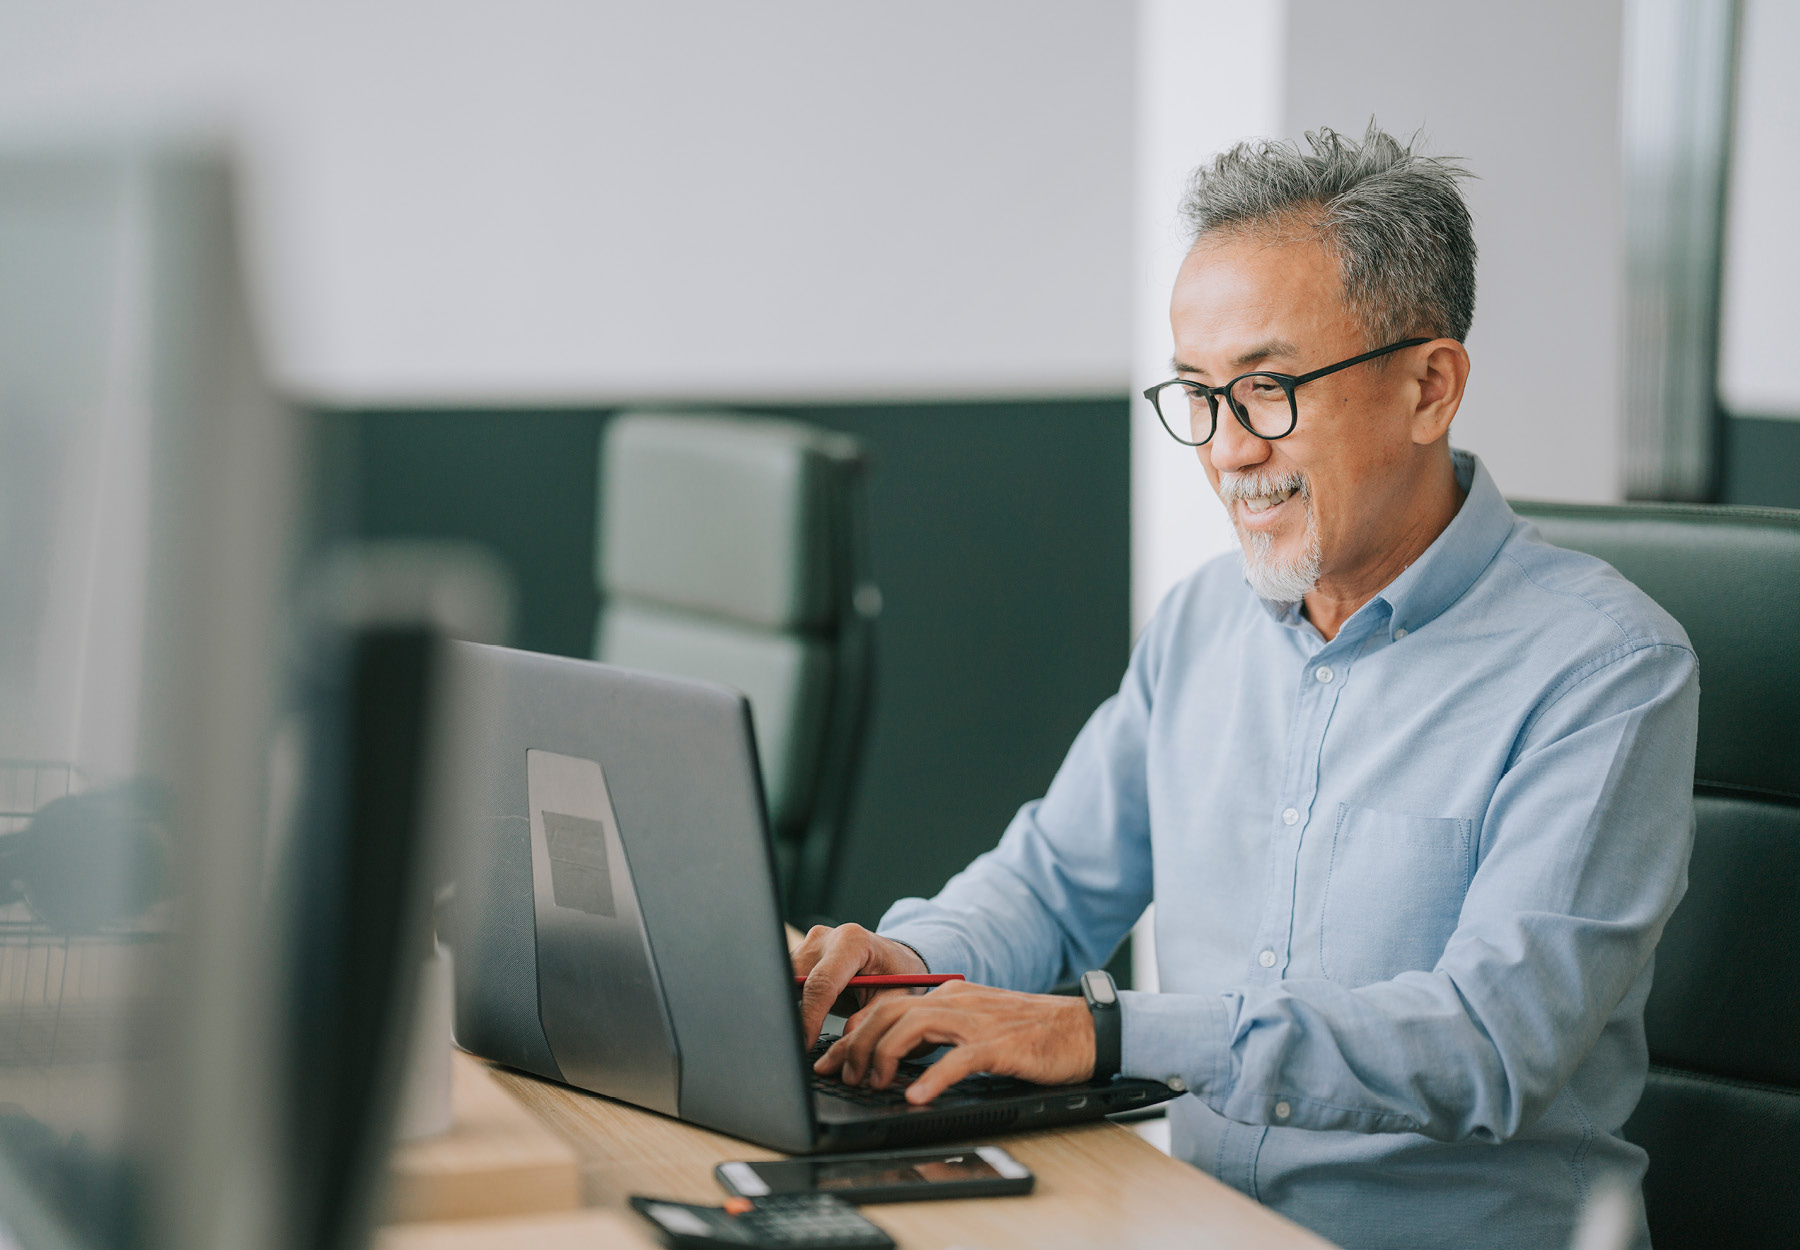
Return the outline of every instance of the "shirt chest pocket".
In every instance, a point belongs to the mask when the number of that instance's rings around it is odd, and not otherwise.
[[[1472,873],[1474,853],[1474,821],[1407,815],[1342,804],[1338,806],[1320,919],[1320,966],[1329,979],[1353,986],[1388,980],[1406,970],[1430,970],[1438,961],[1456,925]]]

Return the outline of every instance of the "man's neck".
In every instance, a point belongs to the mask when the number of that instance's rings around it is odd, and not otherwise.
[[[1327,641],[1334,639],[1346,620],[1415,562],[1448,526],[1457,513],[1467,493],[1456,479],[1453,463],[1446,458],[1442,475],[1434,475],[1435,485],[1424,496],[1395,540],[1387,545],[1379,558],[1343,577],[1324,577],[1304,598],[1301,611]]]

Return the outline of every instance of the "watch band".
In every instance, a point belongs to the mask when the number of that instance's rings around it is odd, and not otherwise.
[[[1121,1013],[1116,985],[1110,974],[1104,970],[1092,970],[1081,977],[1081,988],[1092,1018],[1095,1038],[1095,1059],[1093,1079],[1099,1081],[1109,1080],[1120,1072],[1122,1041]]]

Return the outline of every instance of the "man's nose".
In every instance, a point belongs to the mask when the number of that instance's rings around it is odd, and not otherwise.
[[[1221,401],[1214,436],[1201,451],[1210,456],[1213,467],[1220,472],[1239,472],[1260,464],[1270,456],[1270,443],[1252,434],[1239,422],[1226,403]]]

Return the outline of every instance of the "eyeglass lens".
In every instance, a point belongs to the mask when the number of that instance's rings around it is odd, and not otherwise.
[[[1265,374],[1251,374],[1234,381],[1229,398],[1238,415],[1254,433],[1263,438],[1278,438],[1288,433],[1296,423],[1292,393],[1273,377]]]
[[[1283,437],[1295,427],[1296,416],[1292,393],[1273,376],[1261,374],[1251,374],[1235,380],[1228,395],[1229,402],[1239,420],[1260,437],[1272,439]],[[1190,445],[1204,444],[1214,433],[1214,404],[1207,395],[1183,383],[1175,382],[1160,388],[1156,397],[1158,410],[1171,434]]]

